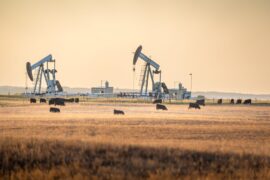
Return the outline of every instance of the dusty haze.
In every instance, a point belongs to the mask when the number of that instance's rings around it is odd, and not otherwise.
[[[147,1],[139,0],[99,0],[95,1],[73,0],[44,1],[30,0],[0,0],[0,85],[13,85],[20,86],[25,84],[25,64],[27,60],[33,63],[51,53],[57,61],[58,77],[63,86],[82,87],[88,87],[99,85],[101,80],[109,80],[114,87],[132,88],[133,77],[132,66],[133,53],[140,43],[143,47],[143,52],[160,64],[164,81],[172,88],[175,81],[182,81],[185,87],[190,87],[189,73],[193,72],[193,91],[229,91],[255,93],[270,93],[269,79],[270,75],[270,5],[269,1],[225,1],[208,0],[204,1],[156,0]],[[135,86],[137,86],[140,69],[139,63],[136,69],[136,77]]]

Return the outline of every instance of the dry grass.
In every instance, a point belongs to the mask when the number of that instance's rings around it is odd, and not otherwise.
[[[44,179],[64,178],[85,179],[93,178],[112,179],[119,178],[136,179],[140,178],[161,179],[187,178],[192,179],[199,177],[213,179],[219,178],[232,179],[248,179],[252,178],[265,179],[270,177],[270,106],[251,106],[237,105],[207,106],[200,110],[188,110],[186,105],[168,105],[169,112],[156,111],[154,105],[137,103],[120,103],[116,101],[112,103],[100,102],[92,102],[88,104],[70,104],[62,108],[60,114],[49,113],[49,106],[40,104],[30,105],[24,102],[5,99],[13,105],[0,107],[0,178],[24,178]],[[127,115],[123,116],[114,116],[111,111],[115,108],[124,110]],[[5,104],[2,99],[0,103]]]
[[[270,158],[252,155],[248,154],[244,155],[201,152],[175,149],[173,148],[157,148],[134,146],[120,146],[114,145],[92,144],[74,141],[70,141],[66,142],[62,141],[30,140],[21,140],[7,138],[9,139],[0,141],[0,174],[2,178],[45,179],[55,179],[59,178],[64,179],[72,178],[77,179],[87,178],[108,179],[114,179],[118,178],[125,179],[142,179],[146,178],[153,179],[170,179],[181,178],[192,179],[200,177],[203,178],[220,178],[233,179],[237,178],[250,179],[264,179],[270,176]]]

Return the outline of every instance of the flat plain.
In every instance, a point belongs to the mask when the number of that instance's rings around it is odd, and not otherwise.
[[[69,104],[60,108],[62,113],[50,113],[48,104],[31,104],[25,100],[14,100],[6,99],[1,101],[0,114],[0,177],[15,179],[19,178],[48,179],[90,179],[173,179],[178,178],[191,179],[195,178],[210,179],[220,178],[233,179],[266,179],[270,177],[270,106],[264,105],[207,105],[200,110],[189,109],[187,104],[166,104],[168,111],[157,111],[154,104],[146,103],[98,102],[83,102],[79,104]],[[122,109],[126,115],[113,115],[113,109]]]

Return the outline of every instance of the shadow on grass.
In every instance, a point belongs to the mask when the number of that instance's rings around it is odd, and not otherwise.
[[[13,178],[26,179],[67,179],[71,178],[76,179],[87,179],[91,178],[106,179],[165,179],[185,178],[189,179],[200,178],[205,178],[214,179],[218,178],[233,179],[270,179],[270,158],[248,154],[239,155],[235,154],[209,153],[167,148],[156,148],[125,146],[119,146],[96,144],[95,145],[83,142],[68,142],[58,141],[36,140],[6,139],[0,139],[0,179],[5,178],[9,179]]]

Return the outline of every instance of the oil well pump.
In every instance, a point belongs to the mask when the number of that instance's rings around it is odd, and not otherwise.
[[[32,63],[28,62],[26,64],[26,69],[29,79],[34,82],[34,88],[32,93],[35,95],[40,95],[41,94],[42,80],[43,75],[47,86],[45,94],[50,94],[54,93],[55,94],[63,91],[63,89],[59,81],[57,80],[56,79],[56,75],[57,71],[55,68],[55,59],[52,58],[52,55],[49,55],[32,65],[30,64]],[[32,70],[37,70],[34,78]],[[53,66],[50,70],[49,64],[50,64],[53,63]]]
[[[138,60],[138,59],[142,59],[145,63],[141,72],[140,86],[140,94],[141,96],[146,95],[148,95],[149,76],[152,84],[152,95],[156,97],[160,97],[162,92],[161,89],[162,87],[164,92],[165,93],[169,92],[165,83],[161,83],[161,74],[160,65],[154,61],[144,54],[142,52],[142,46],[140,45],[136,50],[134,54],[133,61],[133,71],[135,71],[135,66]],[[154,77],[154,75],[159,75],[159,81],[157,82],[155,82]],[[154,70],[150,69],[153,68]]]

